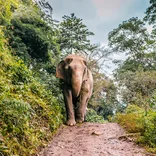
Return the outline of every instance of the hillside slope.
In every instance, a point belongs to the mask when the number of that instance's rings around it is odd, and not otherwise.
[[[40,79],[34,76],[33,72],[29,69],[27,67],[22,60],[17,57],[12,56],[13,51],[11,51],[7,43],[7,40],[3,37],[3,33],[0,29],[0,155],[8,156],[15,155],[23,156],[35,154],[38,150],[38,148],[44,145],[52,135],[57,128],[62,124],[62,120],[61,107],[56,97],[54,97],[50,91],[46,90],[45,86],[41,83]]]

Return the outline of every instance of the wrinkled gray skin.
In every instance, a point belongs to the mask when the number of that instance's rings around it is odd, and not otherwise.
[[[64,92],[63,90],[65,104],[66,108],[67,118],[67,125],[72,126],[76,124],[77,123],[82,123],[84,120],[85,115],[88,102],[92,94],[93,86],[93,79],[91,71],[87,68],[87,64],[85,59],[82,57],[78,55],[68,55],[64,60],[59,63],[56,69],[56,77],[63,79],[64,83]]]

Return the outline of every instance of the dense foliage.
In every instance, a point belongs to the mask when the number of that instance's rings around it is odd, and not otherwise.
[[[89,103],[89,107],[95,110],[98,114],[99,115],[103,116],[104,119],[107,119],[110,115],[112,116],[115,109],[118,109],[117,101],[116,96],[117,93],[116,88],[112,80],[111,80],[103,74],[100,73],[96,71],[93,72],[94,82],[94,91],[90,102]]]
[[[118,67],[114,73],[118,86],[118,95],[120,99],[120,105],[124,106],[122,110],[117,110],[116,121],[128,130],[128,132],[137,133],[137,142],[142,144],[146,146],[151,152],[156,152],[156,111],[156,35],[155,31],[156,17],[156,4],[154,0],[150,0],[150,4],[149,8],[147,8],[145,17],[143,20],[133,17],[128,20],[123,22],[115,29],[109,33],[109,44],[113,51],[115,51],[118,53],[123,53],[128,56],[124,61],[120,63]],[[150,33],[145,26],[145,21],[146,21],[153,26],[153,29]]]
[[[150,22],[148,23],[156,25],[156,1],[154,0],[150,0],[150,6],[147,8],[146,13],[146,17],[145,15],[144,20]]]
[[[145,146],[147,150],[151,152],[156,153],[156,130],[155,132],[156,124],[156,114],[153,110],[149,110],[146,112],[141,108],[135,105],[129,105],[125,111],[125,113],[124,114],[120,114],[120,113],[116,115],[116,121],[124,127],[129,133],[133,133],[135,137],[135,141],[140,144]],[[146,114],[148,115],[145,115]]]
[[[34,155],[40,147],[45,146],[47,142],[51,137],[52,135],[63,122],[65,118],[63,98],[59,80],[55,76],[55,71],[56,65],[62,57],[74,51],[84,51],[86,56],[87,53],[95,55],[94,50],[98,47],[91,44],[88,38],[89,36],[94,34],[88,30],[86,26],[82,23],[82,19],[78,18],[73,14],[63,17],[63,22],[55,24],[51,16],[44,13],[44,6],[49,8],[52,10],[51,6],[43,1],[39,1],[36,3],[30,0],[15,1],[9,0],[4,1],[0,0],[0,7],[0,155],[17,155],[21,156],[28,155]],[[93,78],[96,80],[94,92],[95,92],[94,96],[90,105],[94,109],[89,109],[86,120],[92,122],[104,122],[104,116],[101,112],[105,103],[101,102],[98,106],[102,105],[100,112],[102,116],[98,115],[95,108],[96,99],[101,97],[100,92],[105,88],[110,88],[105,85],[104,87],[98,86],[98,82],[107,83],[103,74],[100,75],[99,71],[95,69],[96,73],[99,74],[99,78],[95,73]],[[96,64],[95,68],[99,68],[97,62],[92,64],[94,61],[93,57],[90,57],[89,65],[91,69]],[[40,3],[43,8],[38,8]]]
[[[8,31],[10,39],[10,45],[14,48],[16,53],[15,54],[21,57],[24,61],[26,63],[30,66],[31,64],[33,67],[36,62],[46,62],[50,60],[48,59],[55,58],[55,60],[57,55],[58,57],[59,49],[59,45],[57,45],[56,40],[56,33],[46,22],[41,19],[42,12],[39,10],[34,6],[20,5],[17,10],[13,13],[13,19],[11,20],[10,31]]]
[[[21,156],[34,155],[40,147],[44,146],[58,127],[62,124],[65,118],[63,99],[61,88],[61,83],[55,76],[55,69],[57,64],[64,56],[73,52],[82,54],[88,59],[88,66],[92,71],[94,79],[94,89],[92,98],[89,103],[89,109],[85,120],[91,122],[98,122],[102,123],[111,116],[115,116],[115,120],[126,128],[129,132],[138,133],[137,142],[141,143],[149,147],[151,151],[155,152],[156,144],[156,78],[156,36],[155,21],[156,17],[155,0],[150,0],[150,5],[143,20],[134,17],[121,23],[117,28],[110,32],[108,37],[110,49],[97,45],[92,44],[88,38],[95,34],[88,30],[86,25],[73,13],[69,16],[65,15],[62,22],[55,23],[51,15],[53,10],[49,3],[42,1],[35,2],[31,0],[0,0],[0,155],[17,155]],[[125,53],[127,56],[126,60],[120,63],[116,71],[114,72],[115,82],[109,78],[104,73],[105,63],[109,57],[114,52],[121,53]],[[150,34],[145,27],[145,21],[153,25],[153,29]],[[44,12],[44,7],[50,9],[50,16]]]
[[[87,110],[86,121],[89,122],[102,123],[106,122],[105,121],[104,119],[100,114],[99,116],[95,110],[90,108],[90,109]]]
[[[17,57],[12,56],[10,51],[5,43],[6,41],[3,37],[2,36],[0,40],[0,86],[0,134],[1,132],[0,139],[1,137],[0,146],[0,152],[4,155],[32,155],[37,151],[37,147],[42,146],[48,140],[51,135],[51,131],[54,131],[62,123],[62,119],[61,108],[59,104],[57,99],[52,95],[50,91],[47,91],[45,87],[38,81],[38,79],[33,77],[33,73],[26,67],[22,60]]]
[[[63,118],[61,104],[50,89],[48,89],[48,80],[46,83],[43,78],[48,77],[54,70],[54,62],[52,58],[52,54],[56,55],[58,52],[57,47],[54,42],[51,42],[51,35],[48,36],[52,31],[45,22],[41,20],[40,14],[36,13],[40,11],[34,6],[26,6],[30,3],[18,3],[18,1],[12,1],[8,0],[4,2],[0,2],[6,5],[0,5],[1,14],[0,41],[0,155],[18,155],[22,156],[27,155],[32,155],[37,152],[39,147],[44,146],[58,127],[62,124]],[[46,67],[47,71],[40,71],[41,67],[36,67],[45,62],[50,65]],[[39,71],[44,73],[46,75],[39,79]],[[54,79],[51,83],[55,84],[55,88],[57,88],[57,81],[52,77]],[[43,37],[43,31],[48,32]],[[12,7],[15,5],[17,9],[12,9]],[[53,46],[53,51],[48,48]],[[34,68],[37,69],[34,73]],[[42,26],[40,30],[39,25]]]

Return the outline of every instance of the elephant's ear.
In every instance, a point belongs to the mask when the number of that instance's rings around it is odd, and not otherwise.
[[[67,65],[69,65],[73,60],[73,58],[67,58],[64,60]]]
[[[57,65],[56,72],[56,77],[57,77],[64,80],[65,79],[65,75],[64,70],[65,63],[66,62],[62,61]]]

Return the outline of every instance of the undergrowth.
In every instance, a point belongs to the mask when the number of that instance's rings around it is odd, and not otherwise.
[[[62,122],[62,116],[61,111],[62,109],[57,99],[53,96],[51,92],[45,89],[43,85],[34,77],[31,71],[24,64],[21,60],[17,57],[12,56],[12,51],[8,48],[7,41],[3,34],[2,29],[0,29],[0,91],[0,155],[9,156],[17,155],[22,156],[32,155],[36,153],[40,147],[44,146],[51,137],[52,135]]]
[[[120,113],[117,114],[115,120],[127,130],[128,132],[133,133],[138,133],[138,137],[136,138],[136,142],[139,144],[141,144],[146,147],[146,149],[150,152],[156,153],[156,111],[153,109],[146,111],[143,109],[135,105],[129,105],[126,110],[125,113],[122,114]]]
[[[106,122],[102,116],[98,115],[96,111],[90,108],[89,108],[86,115],[86,121],[89,122],[99,123],[103,123]]]

